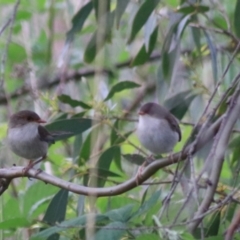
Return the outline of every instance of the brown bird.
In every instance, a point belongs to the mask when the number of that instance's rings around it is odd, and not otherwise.
[[[158,154],[167,153],[171,152],[176,143],[181,140],[181,132],[180,128],[176,119],[167,109],[160,105],[155,103],[150,102],[145,104],[140,108],[139,115],[139,120],[137,128],[137,134],[142,145],[154,154]]]
[[[47,122],[39,118],[39,115],[32,111],[27,110],[23,110],[16,113],[11,116],[9,122],[7,137],[10,148],[15,154],[26,159],[30,160],[30,161],[24,172],[26,172],[36,164],[40,162],[46,158],[47,153],[49,145],[55,143],[53,136],[42,126],[39,124]]]

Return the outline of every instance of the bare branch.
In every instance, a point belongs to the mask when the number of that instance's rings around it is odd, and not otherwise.
[[[196,214],[195,213],[195,218],[207,211],[212,201],[218,182],[224,159],[224,155],[232,129],[239,116],[240,108],[240,88],[235,93],[231,101],[231,104],[228,109],[223,121],[222,121],[220,129],[217,136],[216,136],[212,150],[209,154],[206,162],[213,161],[213,168],[210,176],[210,180],[211,184],[208,187],[206,192],[205,197],[200,206]],[[201,222],[201,218],[189,224],[188,228],[189,228],[190,232],[193,232]]]
[[[240,209],[235,215],[231,223],[226,231],[225,236],[225,240],[232,240],[235,232],[238,228],[240,225]]]
[[[125,182],[113,187],[101,188],[92,188],[83,186],[70,182],[66,181],[62,179],[48,174],[44,172],[40,172],[35,169],[30,169],[24,177],[29,177],[41,180],[45,182],[59,187],[70,191],[74,193],[85,195],[92,195],[98,197],[119,195],[132,189],[137,186],[136,178],[134,177]],[[145,181],[156,172],[160,169],[186,159],[188,155],[189,149],[193,147],[190,145],[181,152],[175,154],[168,158],[161,159],[161,161],[157,160],[152,163],[145,168],[142,173],[142,177],[138,181],[139,185]],[[216,133],[221,123],[222,119],[218,119],[202,136],[199,140],[197,144],[195,144],[193,152],[196,152],[202,148]],[[24,167],[15,166],[8,168],[0,168],[0,178],[12,179],[14,178],[23,177],[23,171]]]

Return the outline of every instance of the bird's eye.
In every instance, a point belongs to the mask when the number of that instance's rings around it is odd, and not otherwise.
[[[30,121],[33,119],[31,117],[27,117],[27,120]]]

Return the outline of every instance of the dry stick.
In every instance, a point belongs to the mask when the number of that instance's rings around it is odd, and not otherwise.
[[[238,74],[235,78],[231,85],[223,95],[220,100],[216,107],[214,108],[217,109],[219,107],[221,102],[223,102],[224,99],[226,99],[226,95],[227,97],[229,91],[237,84],[240,79],[240,74]],[[179,217],[181,212],[185,207],[191,196],[192,192],[195,189],[191,188],[188,195],[187,196],[182,208],[180,209],[178,214],[173,222],[174,223],[176,222],[178,217]],[[202,176],[206,169],[207,165],[206,163],[203,168],[196,181],[198,182]],[[198,141],[198,138],[201,137],[200,131],[196,138],[194,142],[192,143],[192,147],[194,147],[194,143],[195,145]],[[206,130],[209,126],[208,127],[208,122],[205,122],[201,129],[202,129],[202,132],[204,128]],[[192,152],[192,148],[191,151],[189,152]],[[216,111],[215,109],[214,112]]]
[[[216,189],[222,166],[224,159],[224,155],[232,129],[239,116],[240,108],[240,90],[238,85],[238,88],[231,100],[231,104],[228,108],[226,115],[222,121],[220,129],[214,142],[216,145],[216,147],[213,147],[206,161],[211,161],[213,156],[213,164],[214,168],[211,173],[210,178],[211,185],[207,188],[205,197],[202,202],[195,216],[197,217],[206,211],[209,207],[213,198]],[[194,222],[189,224],[188,228],[190,232],[193,232],[201,221],[201,217],[200,219]]]
[[[239,227],[240,225],[240,210],[238,210],[238,211],[235,215],[231,223],[225,233],[225,240],[232,240],[235,232]]]
[[[185,225],[193,223],[195,221],[197,221],[204,218],[206,216],[219,209],[219,208],[224,206],[233,200],[233,195],[239,190],[237,189],[236,189],[232,191],[232,193],[227,196],[226,197],[225,199],[220,202],[220,203],[213,207],[207,210],[207,211],[200,215],[188,221],[187,221],[173,225],[170,225],[169,228],[171,227],[178,226],[185,226]]]
[[[193,190],[194,190],[193,186],[189,191],[189,192],[185,200],[185,201],[180,209],[177,214],[173,222],[174,225],[183,210],[188,202],[191,196]],[[191,152],[191,156],[194,152],[194,148],[195,150],[196,145],[201,137],[203,133],[199,132],[199,133],[194,141],[190,146],[189,151],[187,156],[189,159],[190,155],[190,151]],[[189,163],[187,162],[186,162],[179,175],[179,178],[181,178],[184,173],[186,168]],[[206,130],[208,127],[208,122],[205,122],[202,127],[201,129],[204,129],[206,132]],[[170,200],[170,198],[174,192],[172,191],[169,197]],[[221,122],[221,119],[219,119],[218,122]],[[187,146],[184,147],[184,148],[185,149]],[[176,185],[175,188],[177,187]]]
[[[0,30],[0,37],[1,35],[10,23],[11,23],[12,19],[11,16],[8,20],[3,26]]]
[[[195,125],[192,131],[191,138],[194,131],[195,131],[200,122],[202,118],[207,112],[210,105],[219,87],[222,83],[226,74],[228,71],[233,61],[237,54],[240,47],[240,40],[227,66],[224,71],[220,80],[218,81],[212,94],[199,120]],[[211,119],[214,115],[216,111],[225,99],[230,90],[232,89],[238,80],[238,79],[240,76],[240,74],[239,73],[227,91],[226,91],[217,105],[212,111],[208,118],[207,118],[205,126],[207,126]],[[198,136],[205,130],[204,125],[203,125],[199,132]],[[191,155],[191,152],[190,153]]]
[[[193,185],[190,189],[182,206],[179,210],[172,224],[174,225],[177,221],[177,220],[179,217],[182,211],[183,211],[192,195],[192,194],[195,189]],[[196,183],[197,185],[199,181],[203,174],[206,170],[205,168],[206,164],[206,162],[202,170],[198,176],[198,178],[196,179]],[[196,139],[192,144],[193,144],[193,146],[198,143],[198,138],[202,136],[200,135],[198,135]],[[207,129],[207,125],[203,125],[203,129]],[[217,121],[222,121],[222,118],[221,118]],[[181,171],[184,172],[184,169]],[[206,123],[205,123],[203,124],[208,124]],[[192,152],[192,149],[191,150]]]
[[[238,166],[235,172],[235,178],[233,175],[233,183],[231,185],[232,188],[236,187],[237,183],[239,182],[238,177],[239,179],[239,169],[240,171],[239,167],[239,166]],[[228,212],[231,211],[230,208],[232,206],[228,205],[230,206],[227,206],[226,211],[226,213],[224,217],[222,218],[222,222],[225,222],[227,218]],[[239,165],[239,163],[237,164]]]
[[[95,75],[98,72],[94,69],[87,69],[85,68],[80,70],[74,71],[71,70],[66,73],[64,80],[68,82],[74,79],[74,80],[78,80],[82,78],[83,77],[87,77]],[[48,89],[59,84],[62,78],[61,74],[58,74],[49,82],[38,87],[41,89]],[[29,94],[30,90],[28,87],[24,86],[8,96],[11,99],[15,99],[24,95]],[[121,69],[124,68],[129,67],[132,61],[132,59],[130,59],[126,61],[121,63],[117,63],[114,67],[117,69]],[[153,62],[158,60],[161,58],[161,54],[154,52],[149,59],[149,62]],[[3,105],[7,103],[7,100],[5,96],[0,96],[0,105]],[[113,71],[107,69],[103,69],[102,72],[104,73],[111,74],[112,72]],[[188,51],[189,50],[184,50],[183,53]],[[47,79],[47,76],[43,76],[46,77]]]
[[[201,135],[207,128],[210,122],[216,111],[227,96],[227,95],[229,92],[235,85],[238,81],[240,76],[240,74],[238,74],[231,85],[228,89],[223,95],[217,105],[212,111],[210,115],[209,115],[207,119],[204,123],[199,132],[195,140],[192,145],[192,148],[190,148],[189,155],[190,156],[194,155],[192,153],[192,152],[194,148],[194,143],[195,145],[198,141],[198,139]],[[239,42],[233,54],[233,55],[224,71],[222,76],[220,80],[218,82],[201,116],[199,119],[199,120],[195,125],[192,131],[190,138],[192,137],[202,118],[207,112],[210,105],[214,97],[217,92],[218,87],[220,86],[223,81],[225,76],[235,57],[240,47],[240,42]],[[185,206],[191,196],[193,190],[191,190],[190,193],[186,199],[184,205]],[[180,214],[177,214],[177,216],[174,221],[174,223],[175,223]],[[194,182],[194,186],[198,185],[196,184],[198,183]],[[180,212],[184,209],[182,208],[181,207]],[[185,144],[184,149],[186,146]],[[172,194],[174,193],[172,192],[171,192]],[[203,170],[202,173],[203,175]],[[200,177],[199,175],[199,177],[198,180]]]
[[[163,205],[159,214],[159,219],[161,219],[165,210],[166,210],[170,202],[171,197],[173,194],[179,182],[180,181],[176,181],[176,177],[177,179],[181,179],[181,178],[188,163],[187,164],[187,160],[185,163],[183,169],[180,173],[181,174],[178,174],[178,170],[180,162],[180,160],[177,165],[176,170],[174,176],[174,181],[172,183],[169,194],[166,196],[163,202]]]

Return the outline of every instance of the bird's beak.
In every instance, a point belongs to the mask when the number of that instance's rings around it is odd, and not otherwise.
[[[46,123],[46,121],[42,119],[37,120],[38,123]]]
[[[143,115],[146,114],[142,111],[139,111],[138,113],[139,115]]]

